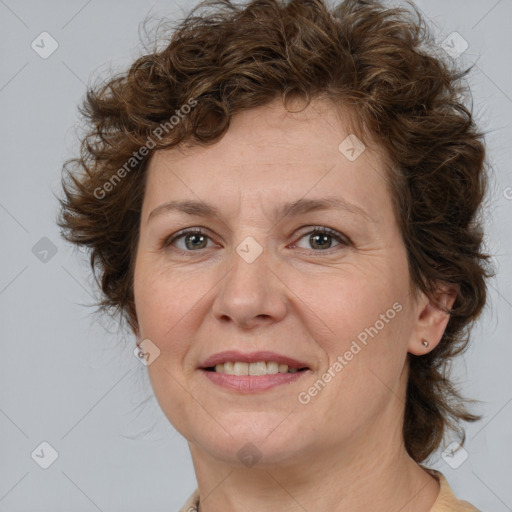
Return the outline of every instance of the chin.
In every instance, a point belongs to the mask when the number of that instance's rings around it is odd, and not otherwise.
[[[282,424],[286,416],[279,415],[279,421],[274,421],[277,415],[271,414],[266,421],[261,419],[262,413],[248,415],[258,421],[248,421],[247,414],[243,422],[231,423],[231,428],[227,432],[217,425],[215,432],[210,429],[203,429],[194,433],[190,432],[191,436],[186,436],[198,449],[209,454],[212,458],[229,465],[252,467],[256,466],[260,468],[269,467],[296,459],[304,449],[304,431],[296,432],[290,431],[290,425],[285,429]],[[217,421],[225,426],[222,418],[218,416]],[[204,435],[209,430],[211,434]]]

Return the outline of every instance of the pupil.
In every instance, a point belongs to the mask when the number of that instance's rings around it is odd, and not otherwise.
[[[203,235],[199,234],[191,234],[190,236],[189,234],[186,240],[187,240],[187,248],[191,248],[189,247],[195,248],[199,247],[198,245],[193,243],[190,246],[189,241],[192,239],[197,238],[202,239],[203,243],[205,238]]]
[[[327,246],[329,246],[330,245],[328,240],[329,240],[330,235],[324,234],[319,234],[315,235],[311,235],[313,236],[311,238],[315,240],[314,243],[318,245],[323,245],[327,244]],[[324,240],[324,243],[317,244],[317,239],[319,239],[320,238]],[[329,248],[329,247],[322,247],[325,248]]]

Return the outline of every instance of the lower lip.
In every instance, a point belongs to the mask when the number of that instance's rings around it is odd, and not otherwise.
[[[240,376],[214,372],[201,369],[201,372],[215,384],[228,389],[248,393],[267,390],[281,385],[291,383],[299,379],[305,374],[309,373],[309,370],[298,371],[294,373],[281,373],[256,376],[252,375]]]

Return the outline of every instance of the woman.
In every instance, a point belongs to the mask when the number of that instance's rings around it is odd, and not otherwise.
[[[126,73],[88,92],[84,110],[90,126],[80,157],[68,163],[60,223],[67,240],[91,248],[91,264],[101,283],[104,311],[112,307],[126,319],[137,340],[136,354],[144,360],[155,395],[168,420],[188,441],[199,486],[181,510],[203,512],[272,510],[437,512],[478,510],[455,497],[443,475],[422,464],[440,445],[450,428],[465,437],[459,422],[481,419],[468,412],[447,374],[446,364],[468,345],[467,327],[479,316],[486,300],[487,255],[482,252],[482,232],[476,218],[485,192],[485,149],[469,110],[461,102],[463,72],[428,50],[432,40],[418,11],[388,10],[377,2],[348,0],[329,10],[322,0],[254,0],[243,7],[225,0],[203,4],[215,10],[199,14],[197,7],[177,28],[166,48],[139,58]]]

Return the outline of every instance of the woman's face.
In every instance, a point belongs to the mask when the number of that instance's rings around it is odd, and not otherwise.
[[[245,464],[247,455],[260,458],[260,464],[286,462],[343,446],[355,451],[362,444],[400,433],[407,377],[406,354],[420,342],[414,330],[420,306],[410,296],[406,254],[384,179],[383,156],[357,146],[330,103],[316,100],[305,111],[291,115],[277,102],[236,115],[223,139],[210,147],[193,147],[155,152],[149,164],[134,278],[134,287],[139,339],[149,356],[148,372],[157,400],[170,422],[198,451],[228,463]],[[205,370],[209,359],[225,351],[236,351],[213,362],[228,362],[217,372]],[[307,370],[279,374],[286,357]],[[245,356],[261,351],[273,353],[254,356],[270,365],[248,364]],[[162,204],[186,201],[201,204],[175,208]],[[229,375],[234,370],[271,375]],[[315,201],[328,201],[323,208],[315,207]],[[187,230],[202,230],[201,234],[182,233]]]

